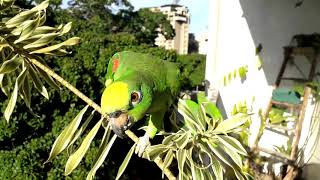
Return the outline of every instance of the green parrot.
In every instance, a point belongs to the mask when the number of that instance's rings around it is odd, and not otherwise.
[[[124,51],[115,54],[110,60],[108,66],[105,85],[106,86],[102,95],[101,104],[102,112],[107,115],[112,129],[117,136],[122,138],[126,135],[124,132],[130,128],[136,122],[140,120],[145,116],[148,115],[146,132],[144,136],[140,137],[136,147],[135,153],[141,156],[150,143],[149,139],[154,137],[158,131],[163,128],[163,120],[165,112],[166,112],[178,96],[180,90],[179,77],[179,71],[174,63],[162,60],[151,55],[128,51]]]

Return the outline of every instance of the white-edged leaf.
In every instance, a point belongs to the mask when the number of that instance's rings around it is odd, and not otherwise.
[[[183,179],[184,173],[185,175],[184,171],[184,167],[187,156],[187,150],[183,149],[179,149],[176,154],[178,164],[179,174],[179,179]]]
[[[70,46],[78,44],[80,42],[80,38],[78,37],[75,37],[71,38],[61,43],[54,45],[48,47],[42,48],[41,49],[30,52],[30,54],[46,53],[50,53],[52,51],[57,50],[62,47],[65,46]]]
[[[223,169],[221,164],[214,155],[211,156],[212,160],[212,169],[217,180],[223,180]]]
[[[4,116],[8,123],[13,111],[16,104],[18,94],[18,90],[21,82],[25,76],[26,72],[26,69],[24,69],[17,78],[15,84],[14,89],[12,93],[8,104],[4,112]]]
[[[187,144],[189,142],[190,134],[189,132],[186,132],[182,134],[181,133],[180,137],[176,138],[174,141],[179,149],[183,149]]]
[[[66,33],[69,32],[72,26],[72,22],[70,22],[65,25],[63,27],[60,31],[59,34],[60,32],[60,36],[61,36]]]
[[[40,21],[40,19],[38,16],[36,19],[32,20],[30,20],[26,23],[24,23],[21,33],[18,39],[14,41],[14,44],[20,43],[21,42],[28,38],[38,26]]]
[[[121,176],[125,170],[127,166],[128,165],[131,158],[134,152],[136,145],[135,143],[130,149],[127,154],[125,158],[119,168],[118,171],[116,178],[116,180],[118,180]]]
[[[69,153],[70,151],[71,153],[70,149],[71,147],[75,142],[82,134],[92,119],[94,115],[95,111],[96,110],[93,110],[90,115],[81,126],[78,130],[76,134],[72,137],[72,139],[67,148]]]
[[[48,162],[52,160],[54,158],[66,148],[71,140],[81,121],[85,112],[87,111],[88,106],[89,105],[85,106],[71,122],[61,133],[57,138],[54,143],[51,150],[48,160],[45,162]]]
[[[237,128],[242,125],[249,120],[250,116],[246,114],[239,113],[234,116],[226,120],[220,122],[216,128],[214,130],[215,133],[225,133],[225,134],[236,128]]]
[[[57,33],[46,33],[48,34],[43,34],[39,39],[31,43],[24,46],[22,47],[25,49],[33,48],[37,48],[48,44],[54,40],[59,34]]]
[[[87,151],[88,151],[90,145],[92,141],[96,135],[101,125],[103,119],[101,119],[92,129],[85,138],[78,149],[68,158],[65,168],[65,175],[68,175],[77,167]]]
[[[163,167],[162,171],[170,165],[173,159],[174,154],[172,149],[170,149],[166,154],[165,158],[163,162]],[[164,173],[163,171],[162,173]]]
[[[33,67],[31,64],[29,67],[28,65],[29,74],[32,80],[35,87],[41,95],[42,95],[47,99],[49,99],[49,95],[46,88],[45,87],[41,81],[38,74],[37,73],[37,72]]]
[[[233,151],[234,151],[245,156],[247,156],[247,152],[246,151],[240,142],[236,139],[230,136],[222,135],[220,136],[216,136],[219,140],[220,142]]]
[[[233,161],[233,162],[241,168],[243,167],[242,160],[240,155],[234,151],[230,149],[226,146],[225,146],[222,144],[219,145],[219,146]]]
[[[148,160],[153,160],[161,155],[161,154],[166,152],[169,148],[168,146],[161,144],[157,144],[159,145],[154,145],[149,147],[149,149],[148,147],[146,151],[147,157],[151,158]]]
[[[113,144],[117,137],[117,136],[115,133],[111,139],[110,139],[109,143],[106,143],[105,142],[106,146],[101,146],[101,147],[103,150],[101,154],[98,154],[98,158],[93,167],[89,172],[86,179],[88,180],[92,180],[95,175],[95,174],[98,169],[102,164],[107,156]]]
[[[4,74],[9,73],[15,70],[22,64],[23,60],[23,58],[17,55],[14,56],[14,57],[9,60],[5,61],[1,66],[0,69],[0,74]]]

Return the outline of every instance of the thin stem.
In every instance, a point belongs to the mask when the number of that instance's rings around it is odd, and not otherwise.
[[[76,88],[57,74],[52,70],[35,59],[37,57],[31,57],[33,58],[29,58],[29,61],[36,66],[44,71],[60,83],[67,88],[76,95],[84,101],[90,106],[98,112],[104,117],[107,119],[107,117],[102,112],[101,107],[89,98]],[[168,168],[163,168],[164,166],[162,159],[159,157],[154,160],[154,161],[161,170],[162,170],[169,180],[175,180],[176,178]],[[128,130],[124,132],[128,135],[128,137],[131,139],[136,143],[140,140],[139,139],[132,131]]]

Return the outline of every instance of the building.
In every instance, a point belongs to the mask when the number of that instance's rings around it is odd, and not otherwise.
[[[273,87],[281,66],[284,56],[283,47],[288,45],[294,35],[301,34],[309,34],[320,31],[320,21],[312,21],[316,17],[320,17],[320,13],[318,9],[320,6],[320,1],[316,0],[311,0],[298,7],[296,3],[292,1],[279,1],[275,0],[265,1],[221,0],[210,1],[209,12],[209,18],[208,49],[206,65],[207,95],[211,100],[216,102],[220,109],[224,112],[225,116],[230,117],[233,109],[234,105],[244,101],[250,104],[253,113],[252,122],[250,129],[250,146],[254,141],[255,137],[259,131],[260,123],[261,122],[258,115],[260,110],[265,111],[271,98]],[[317,179],[320,175],[319,169],[320,165],[320,131],[319,124],[313,125],[315,122],[319,123],[318,107],[319,102],[314,102],[314,96],[309,96],[303,123],[303,126],[299,143],[299,165],[303,164],[302,169],[302,179]],[[288,137],[276,135],[271,131],[266,131],[259,142],[259,147],[271,149],[277,146],[281,146],[286,147],[288,143]],[[308,77],[308,70],[310,65],[304,56],[295,57],[294,63],[298,63],[300,68],[298,71],[295,65],[289,66],[284,73],[285,77],[295,77],[300,78],[304,76]],[[248,69],[245,82],[237,77],[226,86],[224,82],[224,77],[234,70],[244,66]],[[257,56],[261,57],[262,63],[261,67],[257,66]],[[257,54],[257,49],[260,45],[262,50]]]
[[[208,33],[203,33],[199,34],[197,37],[196,35],[196,40],[198,43],[198,52],[199,54],[203,54],[205,55],[207,54],[208,38]]]
[[[189,30],[190,14],[188,8],[184,6],[176,4],[167,4],[169,5],[164,5],[160,7],[154,7],[150,8],[151,11],[156,12],[161,12],[169,17],[168,18],[168,19],[175,30],[175,34],[176,34],[173,40],[166,40],[164,36],[163,36],[160,32],[158,37],[156,38],[155,43],[156,45],[161,47],[165,47],[165,49],[174,49],[176,50],[178,54],[187,54],[188,52],[188,36]]]

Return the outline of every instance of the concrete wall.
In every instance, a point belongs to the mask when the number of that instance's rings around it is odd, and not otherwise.
[[[245,101],[253,106],[253,112],[257,112],[261,107],[264,111],[271,96],[272,86],[279,71],[283,56],[283,51],[282,47],[288,45],[292,37],[296,34],[309,34],[320,31],[320,0],[310,0],[306,1],[299,7],[295,8],[296,1],[288,0],[228,0],[212,0],[210,6],[209,42],[208,47],[206,74],[206,78],[209,82],[208,91],[208,97],[214,101],[218,101],[218,106],[224,110],[226,116],[230,116],[233,106],[241,101]],[[289,66],[288,71],[286,71],[285,76],[308,77],[309,64],[304,57],[297,57],[295,61],[300,67],[300,71],[293,66]],[[238,77],[225,86],[223,82],[224,76],[242,66],[248,66],[248,71],[246,79],[242,80]],[[255,53],[256,48],[260,43],[262,46],[262,50],[259,56],[262,60],[263,66],[259,70],[257,66],[257,57]],[[257,118],[253,120],[252,133],[256,133],[259,122]],[[311,112],[306,117],[305,124],[310,124]],[[307,137],[307,127],[302,134],[303,138]],[[312,111],[312,103],[310,103],[309,110]],[[274,139],[271,135],[267,140]],[[256,99],[251,103],[253,98]]]

